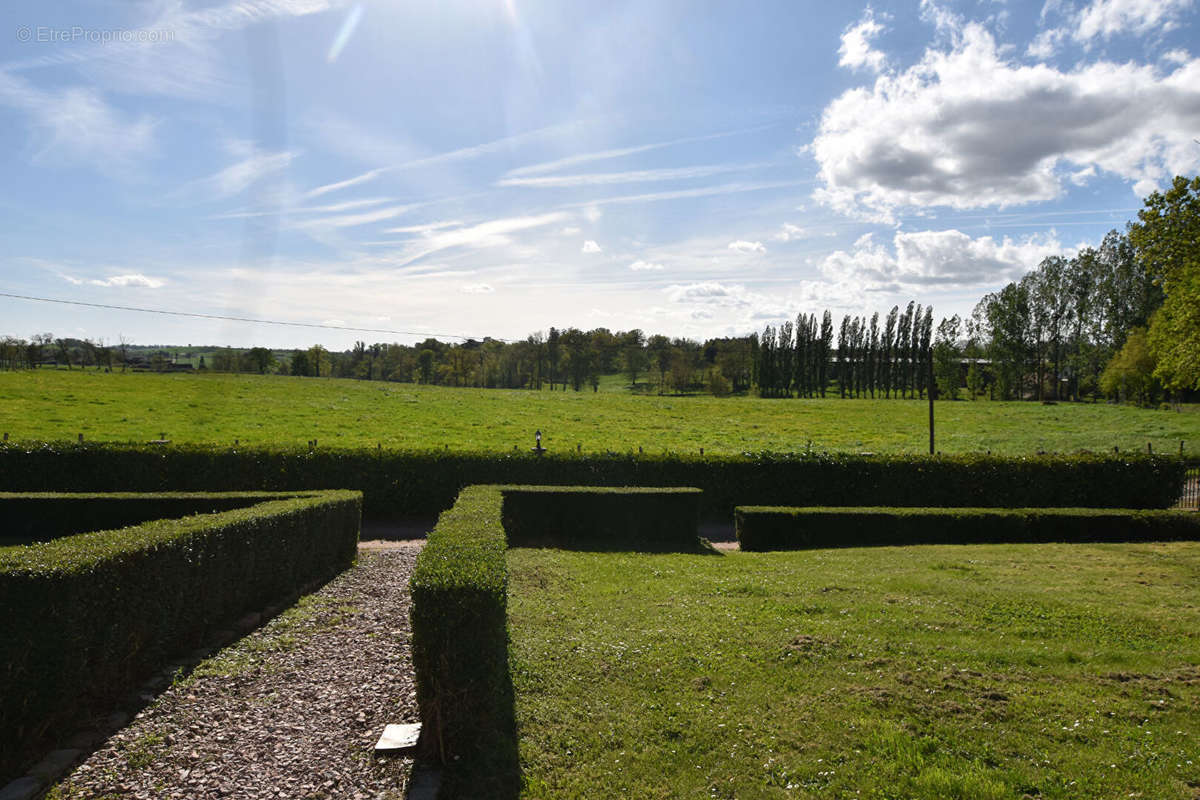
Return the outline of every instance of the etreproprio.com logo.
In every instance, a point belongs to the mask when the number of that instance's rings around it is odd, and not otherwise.
[[[82,26],[61,27],[39,26],[22,26],[16,29],[16,37],[19,42],[108,44],[115,43],[154,43],[175,41],[174,31],[169,29],[94,28]]]

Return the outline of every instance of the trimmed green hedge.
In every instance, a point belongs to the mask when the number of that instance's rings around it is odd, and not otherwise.
[[[3,522],[0,545],[41,542],[89,531],[122,528],[157,519],[175,518],[202,513],[211,513],[247,507],[279,496],[261,493],[232,492],[219,494],[178,493],[160,493],[149,495],[141,493],[18,493],[0,492],[0,518]]]
[[[704,517],[730,519],[735,505],[929,506],[1166,508],[1178,500],[1186,466],[1176,457],[1078,455],[1007,458],[988,456],[952,456],[750,453],[739,455],[548,454],[540,458],[525,452],[500,453],[358,449],[243,449],[198,445],[150,445],[50,443],[31,445],[10,442],[0,444],[0,488],[17,491],[295,490],[339,486],[362,490],[366,514],[433,515],[450,506],[463,486],[481,484],[700,487]]]
[[[693,488],[575,487],[553,486],[501,486],[503,497],[502,522],[509,546],[549,546],[566,548],[644,550],[696,550],[701,490]]]
[[[503,495],[497,486],[472,486],[463,490],[455,504],[440,516],[417,560],[411,581],[412,651],[418,703],[423,724],[422,743],[428,755],[447,765],[444,793],[450,796],[514,797],[520,781],[517,765],[513,690],[508,665],[506,540],[501,520]]]
[[[698,549],[697,523],[700,492],[695,489],[485,485],[465,487],[452,507],[442,514],[418,557],[411,582],[413,650],[417,697],[423,723],[422,745],[427,755],[444,763],[443,797],[516,797],[520,784],[513,693],[508,661],[506,547],[528,545],[614,547],[661,549]]]
[[[748,506],[735,509],[736,534],[742,551],[922,544],[959,544],[1025,542],[1110,542],[1187,540],[1200,540],[1200,515],[1184,511],[1071,508],[1028,508],[1006,509],[970,508],[808,508]]]
[[[289,494],[246,508],[169,520],[157,520],[128,528],[85,533],[38,544],[0,549],[0,755],[0,782],[27,757],[53,724],[78,717],[80,709],[107,704],[186,648],[198,644],[209,630],[290,596],[311,581],[328,577],[350,565],[355,557],[361,511],[361,494],[350,491],[327,491],[301,495]]]

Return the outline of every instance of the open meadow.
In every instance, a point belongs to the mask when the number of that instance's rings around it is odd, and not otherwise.
[[[1194,798],[1200,787],[1200,610],[1194,589],[1200,579],[1200,545],[1191,543],[895,547],[713,555],[613,554],[527,549],[510,550],[509,623],[521,767],[527,798],[602,797],[790,798],[825,797],[998,800],[1002,798]]]
[[[376,446],[401,449],[506,450],[531,447],[535,429],[543,432],[543,444],[552,450],[619,451],[738,452],[820,450],[849,452],[922,453],[928,449],[927,402],[917,400],[763,399],[755,397],[663,396],[632,394],[610,375],[599,393],[455,388],[410,384],[257,375],[121,373],[48,370],[0,373],[0,428],[16,440],[73,440],[82,432],[87,440],[142,441],[165,437],[181,443],[303,444],[312,439],[331,447]],[[1175,411],[1089,403],[1048,405],[980,400],[936,403],[937,449],[942,452],[1024,455],[1038,452],[1129,451],[1178,453],[1181,440],[1192,455],[1200,449],[1200,406],[1187,406]]]

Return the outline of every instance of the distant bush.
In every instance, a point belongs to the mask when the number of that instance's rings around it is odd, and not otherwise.
[[[102,705],[132,688],[173,654],[198,643],[206,632],[243,614],[289,597],[307,583],[336,573],[354,562],[359,528],[361,497],[357,492],[330,491],[278,496],[247,508],[151,522],[123,529],[83,533],[38,544],[0,549],[0,726],[0,784],[58,721],[79,717],[80,709]],[[128,496],[110,502],[135,505],[155,498]],[[9,495],[3,505],[9,510],[21,501]],[[215,494],[204,501],[219,504],[228,498]]]
[[[750,506],[735,509],[735,527],[741,550],[749,551],[870,546],[874,545],[959,544],[1025,542],[1112,542],[1180,540],[1200,540],[1200,517],[1190,512],[1075,508],[1029,508],[1007,509],[969,508],[801,508]]]
[[[558,454],[539,457],[523,452],[501,453],[359,449],[234,448],[198,445],[175,446],[54,443],[26,445],[0,443],[0,489],[30,491],[293,490],[334,487],[362,490],[366,514],[433,515],[450,506],[463,486],[478,484],[641,486],[693,486],[704,490],[701,512],[705,517],[729,519],[738,504],[861,506],[1095,507],[1166,508],[1179,498],[1185,466],[1171,457],[1078,455],[1019,458],[966,455],[952,456],[748,453],[740,455],[626,454]]]

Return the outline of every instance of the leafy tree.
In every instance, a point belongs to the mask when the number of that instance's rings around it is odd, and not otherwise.
[[[708,382],[708,389],[711,394],[716,397],[726,397],[732,393],[732,385],[728,378],[724,376],[719,366],[715,366],[709,369]]]
[[[985,389],[983,372],[976,360],[972,360],[968,369],[966,380],[969,395],[971,400],[975,400],[977,396],[981,395]]]
[[[634,329],[625,333],[620,340],[622,368],[632,387],[636,387],[638,377],[646,368],[645,336],[640,329]]]
[[[1028,283],[1009,283],[1001,292],[986,295],[981,302],[989,341],[987,350],[992,360],[996,384],[1002,399],[1020,398],[1030,345],[1031,325],[1028,290]]]
[[[1100,384],[1105,394],[1127,401],[1131,400],[1143,406],[1152,402],[1156,388],[1154,375],[1156,364],[1145,329],[1135,328],[1129,334],[1122,349],[1114,356],[1102,374]]]
[[[1129,238],[1147,271],[1159,274],[1165,299],[1150,321],[1149,344],[1157,361],[1155,373],[1169,389],[1200,389],[1200,175],[1190,180],[1177,176],[1167,193],[1154,192],[1145,201],[1145,206],[1138,214],[1139,222],[1129,227]]]
[[[650,337],[647,343],[647,350],[652,362],[659,372],[658,393],[663,394],[666,381],[666,376],[671,367],[672,349],[670,341],[667,337],[660,335],[655,335]]]
[[[272,367],[276,365],[276,360],[271,350],[267,348],[259,347],[253,347],[246,354],[246,358],[253,368],[261,374],[265,374]]]
[[[298,349],[292,352],[290,363],[290,374],[293,376],[308,376],[311,372],[307,351]]]
[[[417,362],[421,383],[428,384],[432,381],[434,370],[434,354],[433,350],[427,348],[420,351]]]
[[[322,345],[318,344],[308,348],[308,360],[310,368],[310,374],[316,377],[324,376],[329,377],[331,365],[330,353]]]
[[[933,348],[934,371],[938,394],[945,399],[957,400],[960,386],[960,377],[961,355],[959,340],[961,329],[961,319],[955,315],[947,319],[943,319],[937,329],[936,339]]]

